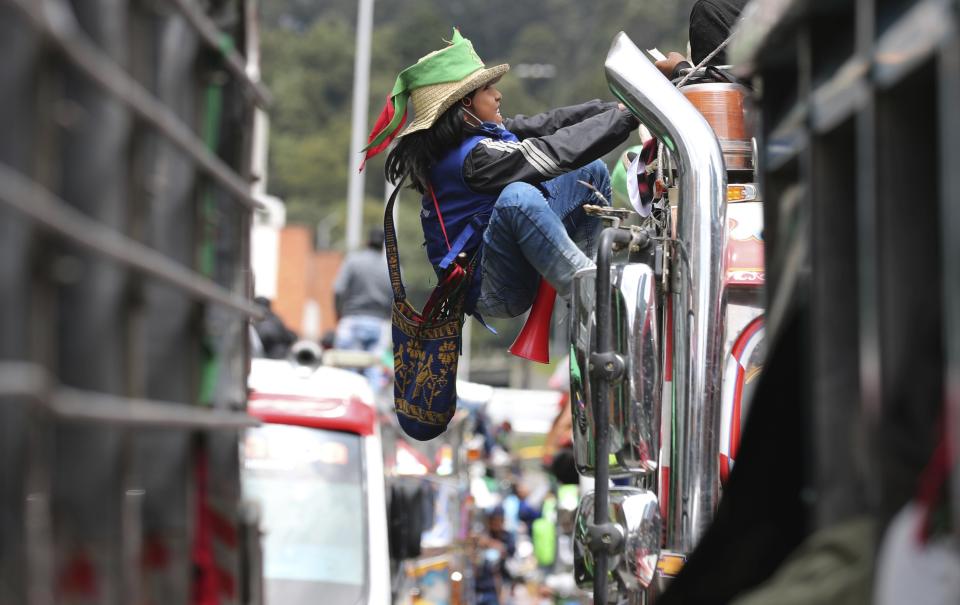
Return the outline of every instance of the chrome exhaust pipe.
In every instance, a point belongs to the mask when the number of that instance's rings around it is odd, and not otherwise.
[[[725,248],[726,174],[720,145],[712,128],[692,104],[663,76],[622,31],[614,39],[605,63],[607,80],[613,93],[659,138],[677,160],[679,176],[678,243],[672,248],[673,360],[673,380],[676,394],[674,411],[677,429],[672,448],[670,507],[667,520],[667,548],[685,553],[691,551],[712,520],[719,499],[719,473],[718,464],[721,394],[723,326],[722,303],[723,253]]]

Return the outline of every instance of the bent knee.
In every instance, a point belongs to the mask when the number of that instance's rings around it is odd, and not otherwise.
[[[495,204],[496,207],[515,207],[533,204],[538,204],[542,205],[544,202],[544,197],[538,188],[525,182],[515,182],[506,186],[501,192]]]
[[[596,196],[588,203],[604,206],[609,206],[611,194],[609,190],[610,186],[610,174],[607,166],[600,158],[586,165],[583,169],[588,173],[590,182],[599,189],[603,197]]]
[[[609,176],[609,171],[607,165],[602,161],[604,160],[598,158],[585,166],[585,169],[598,176]]]

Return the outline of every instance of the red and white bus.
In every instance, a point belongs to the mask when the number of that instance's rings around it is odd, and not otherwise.
[[[254,359],[249,380],[249,412],[264,424],[247,432],[243,445],[245,498],[259,503],[264,546],[263,567],[265,602],[292,605],[323,603],[331,605],[363,603],[379,605],[390,602],[390,574],[387,547],[387,527],[382,450],[372,390],[361,375],[339,368],[285,360]]]

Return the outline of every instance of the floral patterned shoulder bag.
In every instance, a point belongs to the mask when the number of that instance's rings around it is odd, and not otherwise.
[[[402,181],[392,194],[385,208],[384,221],[385,245],[394,299],[392,307],[392,327],[394,362],[394,399],[396,415],[403,430],[414,439],[426,441],[443,433],[455,413],[457,401],[456,378],[461,346],[461,336],[464,319],[463,307],[474,267],[462,257],[450,265],[431,294],[422,312],[418,312],[407,299],[401,276],[396,234],[393,218],[393,208],[402,186]],[[443,221],[437,206],[438,216],[443,226]]]

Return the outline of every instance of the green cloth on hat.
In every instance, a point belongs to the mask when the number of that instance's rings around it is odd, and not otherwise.
[[[454,29],[450,45],[421,59],[415,64],[405,69],[398,75],[391,93],[394,112],[391,120],[387,126],[375,135],[364,149],[376,147],[399,127],[405,115],[410,92],[418,88],[442,83],[459,81],[486,66],[475,51],[471,42],[460,34],[459,29]]]

